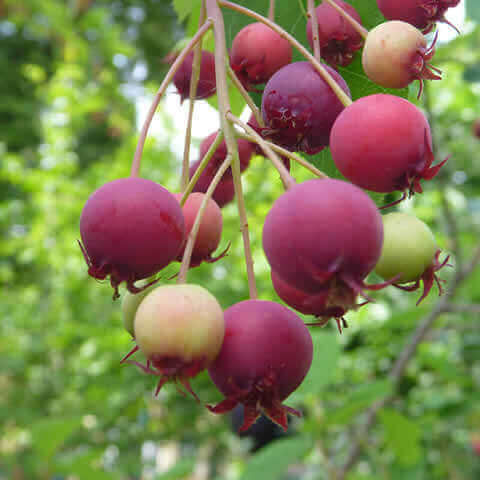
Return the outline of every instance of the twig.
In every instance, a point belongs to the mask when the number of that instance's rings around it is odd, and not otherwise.
[[[308,0],[308,11],[307,16],[311,21],[312,33],[314,56],[318,62],[320,61],[321,55],[320,49],[319,36],[318,21],[315,8],[315,4],[314,0]]]
[[[269,8],[268,15],[269,20],[274,21],[275,17],[275,0],[270,0],[269,4]]]

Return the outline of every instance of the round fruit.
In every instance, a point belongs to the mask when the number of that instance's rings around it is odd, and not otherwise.
[[[197,86],[196,99],[205,99],[215,94],[216,90],[215,64],[214,55],[207,51],[202,51],[201,58],[201,63],[199,80]],[[173,77],[173,81],[181,98],[182,103],[190,94],[190,81],[191,81],[194,52],[192,51],[186,55],[185,59]]]
[[[158,287],[148,294],[139,305],[134,322],[135,339],[139,348],[149,361],[146,367],[135,362],[134,363],[148,373],[161,376],[155,394],[157,394],[164,383],[170,380],[179,381],[195,398],[188,381],[211,364],[219,352],[223,342],[225,326],[223,312],[216,298],[201,286],[190,284],[179,284]]]
[[[472,131],[474,136],[478,138],[480,138],[480,118],[478,119],[476,119],[472,125]]]
[[[291,62],[292,54],[292,50],[289,42],[272,29],[262,23],[252,23],[240,30],[233,40],[230,56],[230,62],[231,66],[243,84],[249,89],[254,85],[266,83],[277,70]]]
[[[314,179],[296,185],[278,198],[267,215],[263,230],[263,247],[270,266],[287,284],[308,294],[322,293],[326,295],[324,311],[316,311],[317,315],[326,315],[335,316],[335,312],[344,312],[351,308],[356,308],[356,295],[368,287],[364,282],[365,277],[372,271],[380,256],[383,239],[383,230],[381,217],[375,204],[363,191],[348,182],[330,179]]]
[[[141,302],[145,297],[148,293],[156,287],[155,285],[151,285],[138,293],[125,292],[122,301],[122,310],[123,324],[126,331],[134,338],[134,321],[137,309]],[[146,281],[139,281],[140,286],[145,285],[149,282]]]
[[[420,80],[420,94],[422,90],[424,79],[432,80],[441,78],[439,70],[427,63],[434,55],[434,46],[427,48],[427,40],[420,31],[408,23],[400,21],[390,21],[379,25],[368,33],[362,55],[362,62],[365,73],[374,82],[384,87],[391,88],[403,88],[415,80]]]
[[[355,52],[361,48],[363,42],[362,37],[357,31],[336,9],[326,2],[322,2],[315,10],[317,18],[318,28],[318,33],[321,57],[330,65],[334,67],[338,65],[343,66],[349,65],[352,61]],[[338,5],[359,23],[361,24],[361,18],[353,6],[341,0],[334,0]],[[308,20],[307,25],[307,36],[309,44],[313,50],[312,20]]]
[[[216,406],[209,408],[216,413],[223,413],[231,410],[239,403],[244,405],[244,420],[240,431],[246,431],[255,421],[262,411],[271,419],[287,430],[287,412],[299,415],[297,411],[281,404],[300,385],[310,368],[313,352],[312,340],[308,329],[297,315],[282,305],[270,301],[258,300],[246,300],[232,306],[225,311],[225,338],[220,353],[209,369],[209,373],[213,381],[226,398]]]
[[[339,113],[345,108],[328,85],[309,62],[297,62],[288,65],[276,72],[266,85],[262,98],[262,114],[266,128],[262,130],[262,134],[277,144],[291,151],[302,151],[308,154],[316,154],[328,145],[330,132],[332,126]],[[326,69],[342,89],[350,96],[349,89],[342,77],[332,68],[325,66]]]
[[[134,285],[136,281],[152,276],[176,258],[183,244],[185,235],[185,224],[182,211],[175,197],[162,186],[152,181],[136,177],[131,177],[112,181],[102,186],[89,197],[82,211],[80,221],[80,231],[83,244],[80,245],[88,266],[88,274],[97,279],[102,280],[110,276],[110,282],[114,290],[114,298],[118,297],[118,285],[125,280],[129,292],[136,293],[142,290]]]
[[[364,97],[355,101],[339,115],[332,129],[330,140],[331,153],[337,167],[346,178],[360,187],[385,194],[396,190],[422,193],[420,179],[429,180],[436,175],[446,160],[433,167],[431,165],[434,160],[430,127],[424,114],[412,103],[402,98],[386,94],[377,94]]]
[[[436,21],[447,22],[444,16],[447,10],[458,5],[461,0],[377,0],[378,7],[387,20],[399,20],[407,22],[426,33],[430,31],[434,28]]]

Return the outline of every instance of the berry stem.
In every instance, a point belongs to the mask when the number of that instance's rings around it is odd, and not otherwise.
[[[193,225],[188,237],[180,269],[177,280],[177,284],[186,283],[187,274],[190,265],[191,257],[202,219],[207,207],[209,199],[211,198],[215,189],[230,165],[232,157],[229,153],[213,178],[202,200],[202,202],[198,211]]]
[[[212,22],[209,18],[198,30],[186,46],[177,57],[167,73],[154,98],[144,123],[138,140],[136,149],[132,163],[130,177],[137,177],[139,174],[140,164],[144,146],[150,125],[156,110],[161,99],[173,77],[182,64],[186,56],[203,36],[212,26]]]
[[[329,178],[326,174],[319,170],[307,161],[300,156],[281,147],[267,140],[263,140],[266,145],[276,152],[291,159],[292,160],[298,163],[311,172],[320,178]],[[237,136],[256,143],[256,138],[252,135],[248,134],[238,133]]]
[[[264,127],[264,122],[261,113],[259,109],[238,78],[238,77],[232,68],[228,65],[228,73],[231,79],[250,108],[260,126]]]
[[[291,35],[278,25],[253,11],[229,1],[225,0],[218,0],[219,5],[246,15],[268,26],[273,30],[277,32],[281,37],[285,39],[294,47],[310,62],[320,75],[333,91],[342,104],[346,107],[350,105],[352,101],[323,66],[306,48]]]
[[[275,17],[275,0],[270,0],[269,3],[268,19],[272,21],[274,21]]]
[[[357,21],[340,6],[333,0],[323,0],[328,3],[340,13],[365,40],[369,32]]]
[[[220,113],[221,128],[224,134],[228,153],[232,158],[232,169],[235,193],[237,202],[240,225],[243,241],[250,298],[254,299],[258,298],[251,247],[250,242],[246,210],[242,187],[239,154],[234,129],[227,119],[227,113],[231,111],[228,93],[228,89],[226,71],[226,62],[228,58],[226,43],[224,22],[222,13],[216,0],[206,0],[206,4],[208,16],[213,20],[213,24],[215,45],[215,68],[217,87],[218,106]]]
[[[200,176],[223,139],[223,132],[219,131],[213,143],[211,144],[204,157],[203,157],[190,181],[184,191],[179,205],[183,206],[187,198],[193,190]]]
[[[200,73],[201,65],[202,46],[203,36],[195,46],[192,67],[192,76],[190,82],[189,101],[189,107],[187,125],[185,135],[184,153],[183,158],[180,191],[184,191],[188,185],[189,179],[189,163],[190,149],[192,125],[195,100]],[[199,27],[205,22],[206,12],[204,1],[203,0],[199,18]]]
[[[295,180],[290,174],[286,168],[283,164],[278,156],[270,147],[265,141],[255,130],[232,114],[228,112],[227,117],[229,120],[243,128],[244,130],[254,138],[256,143],[258,143],[272,162],[275,167],[278,171],[283,184],[286,190],[292,187],[296,184]]]
[[[321,56],[320,49],[319,37],[318,32],[318,20],[316,14],[315,8],[315,4],[314,0],[308,0],[308,10],[307,17],[311,20],[312,24],[312,32],[314,52],[314,56],[317,61],[320,61]]]

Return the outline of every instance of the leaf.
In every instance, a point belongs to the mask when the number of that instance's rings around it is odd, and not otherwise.
[[[58,418],[53,419],[49,418],[38,421],[32,426],[32,441],[34,449],[41,458],[50,458],[56,453],[71,434],[80,427],[82,421],[78,418],[66,418],[62,419]]]
[[[173,5],[178,17],[181,22],[188,16],[192,14],[196,10],[200,4],[200,0],[173,0]]]
[[[179,462],[173,467],[168,471],[166,473],[155,476],[155,480],[172,480],[181,479],[191,474],[194,468],[195,464],[195,459],[184,459]]]
[[[260,450],[248,463],[245,470],[239,480],[277,480],[280,475],[284,474],[289,466],[300,459],[307,453],[311,446],[311,441],[303,436],[284,440],[278,440]]]
[[[418,425],[403,415],[393,410],[384,410],[379,413],[379,418],[385,430],[386,442],[394,452],[400,465],[405,466],[412,466],[419,462],[423,454],[420,442],[421,438],[421,430]]]
[[[466,3],[466,11],[467,17],[468,17],[475,21],[480,23],[480,3],[476,0],[467,0]]]

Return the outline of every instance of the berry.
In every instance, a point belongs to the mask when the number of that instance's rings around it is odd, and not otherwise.
[[[344,109],[343,105],[328,85],[309,62],[297,62],[288,65],[276,72],[266,85],[262,98],[262,113],[266,128],[262,131],[263,135],[279,145],[291,151],[302,151],[308,154],[316,154],[328,145],[330,130],[338,114]],[[343,90],[350,96],[348,87],[342,77],[332,68],[325,66],[326,69]]]
[[[472,132],[475,137],[480,138],[480,118],[478,119],[476,119],[472,125]]]
[[[422,193],[420,179],[429,180],[436,175],[446,160],[435,166],[430,166],[434,160],[430,127],[424,114],[412,103],[402,98],[386,94],[377,94],[364,97],[355,101],[340,114],[332,129],[330,140],[331,153],[336,166],[345,177],[356,185],[375,192],[388,193],[397,190]]]
[[[336,9],[324,1],[315,9],[317,18],[318,28],[318,33],[321,57],[330,65],[334,67],[338,65],[343,66],[349,65],[353,60],[354,53],[361,48],[363,42],[362,37],[357,31]],[[338,5],[359,23],[361,24],[361,18],[353,6],[341,0],[335,0]],[[313,50],[312,20],[308,20],[307,25],[307,36],[309,44]]]
[[[223,342],[225,326],[223,312],[216,298],[201,286],[189,284],[159,286],[145,297],[138,307],[134,323],[135,339],[139,348],[147,359],[147,366],[131,361],[147,373],[160,376],[155,396],[167,381],[180,382],[196,399],[188,380],[210,366],[219,352]]]
[[[244,405],[244,421],[239,431],[245,431],[255,422],[262,410],[268,417],[287,430],[287,412],[299,415],[298,411],[281,404],[300,385],[310,368],[313,352],[312,340],[307,328],[297,315],[282,305],[270,301],[258,300],[246,300],[233,305],[225,311],[225,338],[221,351],[209,370],[210,377],[226,398],[216,406],[208,408],[215,413],[222,413],[230,411],[239,403]]]
[[[378,7],[387,20],[399,20],[407,22],[426,33],[430,32],[434,27],[437,21],[449,23],[444,16],[448,8],[457,6],[461,0],[377,0]]]
[[[391,88],[403,88],[415,80],[419,80],[420,84],[419,97],[422,91],[424,79],[434,80],[441,79],[441,71],[427,63],[434,55],[434,45],[427,48],[427,40],[421,32],[408,23],[400,21],[390,21],[379,25],[368,33],[362,55],[362,62],[365,73],[372,81],[384,87]]]
[[[384,242],[381,256],[375,268],[375,272],[385,279],[396,277],[394,286],[410,291],[418,289],[422,280],[424,285],[424,291],[417,303],[417,305],[427,296],[434,282],[438,285],[441,294],[442,288],[436,272],[446,264],[448,258],[442,263],[438,262],[440,251],[437,246],[433,234],[427,225],[416,217],[403,213],[395,212],[383,216],[384,236]],[[415,282],[412,286],[401,288],[400,284]]]
[[[229,179],[227,175],[224,174],[221,180],[217,185],[213,193],[212,198],[217,204],[221,208],[232,201],[235,195],[233,179]],[[207,193],[206,192],[214,176],[216,171],[212,171],[212,167],[207,166],[202,173],[199,178],[193,189],[193,192]],[[192,178],[200,163],[200,161],[195,161],[190,167],[190,179]]]
[[[83,244],[79,242],[88,266],[88,274],[99,281],[109,277],[114,291],[114,298],[118,297],[118,285],[125,280],[129,292],[136,293],[147,287],[137,288],[134,282],[154,275],[176,258],[183,244],[185,236],[185,224],[182,211],[174,196],[163,187],[152,181],[136,177],[131,177],[112,181],[102,186],[89,197],[82,211],[80,221],[80,231]]]
[[[207,51],[202,51],[201,58],[201,63],[199,80],[197,86],[196,99],[205,99],[215,94],[216,90],[215,64],[214,55]],[[190,94],[190,81],[191,81],[194,52],[190,51],[186,56],[182,64],[173,77],[173,81],[181,98],[182,103]],[[175,56],[169,58],[174,60]]]
[[[363,281],[373,269],[380,256],[383,239],[383,230],[381,217],[375,204],[363,191],[347,182],[330,179],[314,179],[296,185],[278,198],[267,215],[263,230],[263,247],[270,266],[288,285],[308,294],[322,294],[326,296],[324,309],[319,308],[315,315],[340,317],[347,310],[358,306],[355,301],[357,294],[362,293],[365,288],[379,288],[384,285],[368,286]],[[322,305],[315,303],[315,310]]]
[[[155,285],[151,285],[137,293],[132,293],[127,291],[123,297],[121,306],[122,310],[123,323],[125,330],[134,338],[134,321],[137,309],[141,302],[145,297],[148,293],[156,287]],[[142,280],[138,283],[141,285],[145,285],[149,282]]]
[[[230,54],[230,64],[244,86],[248,89],[252,89],[252,85],[262,84],[267,82],[275,72],[284,66],[290,63],[292,58],[292,50],[289,42],[272,29],[262,23],[252,23],[240,30],[234,38]]]
[[[216,250],[220,242],[222,233],[223,221],[221,210],[214,200],[210,198],[208,202],[201,222],[193,249],[190,263],[190,267],[194,267],[200,265],[203,261],[211,263],[221,258],[225,255],[226,251],[217,257],[212,257],[212,253]],[[194,192],[189,195],[182,209],[185,218],[186,232],[186,238],[185,243],[193,227],[196,217],[204,198],[205,194],[198,192]],[[185,246],[177,257],[181,263]],[[182,194],[173,194],[179,202],[182,198]]]

